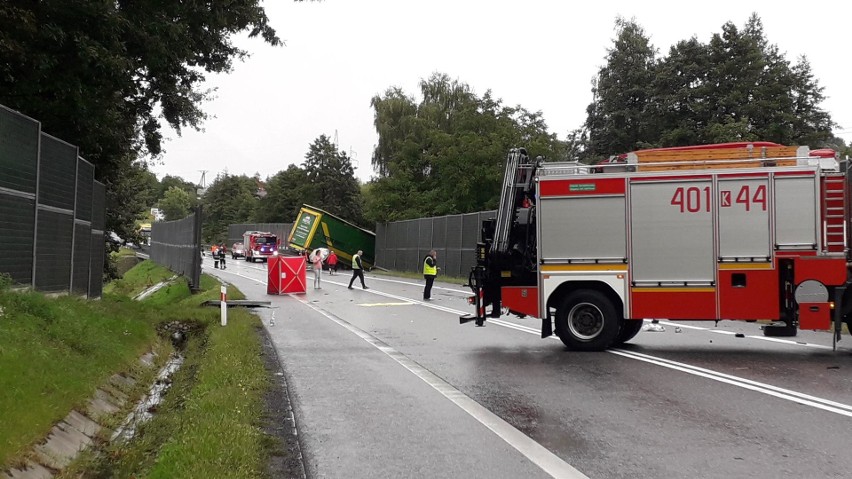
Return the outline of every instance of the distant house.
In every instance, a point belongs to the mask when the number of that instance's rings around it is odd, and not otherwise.
[[[255,176],[254,179],[256,183],[256,190],[254,196],[261,199],[267,195],[266,187],[265,189],[266,184],[260,180],[259,176]]]
[[[153,217],[155,221],[162,221],[166,218],[165,217],[164,213],[158,208],[151,208],[150,213]]]

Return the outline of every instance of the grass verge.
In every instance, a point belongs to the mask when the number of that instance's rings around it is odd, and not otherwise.
[[[262,430],[265,411],[265,395],[270,387],[271,379],[264,366],[259,330],[262,326],[258,317],[242,309],[229,309],[228,327],[220,327],[219,309],[199,306],[204,301],[219,298],[219,282],[210,276],[202,276],[200,293],[191,296],[186,281],[181,280],[152,294],[143,303],[174,318],[179,317],[198,326],[186,344],[184,365],[172,378],[172,385],[152,420],[141,427],[133,441],[102,445],[100,449],[85,456],[61,476],[69,478],[184,478],[207,477],[251,478],[264,477],[268,458],[280,446]],[[244,299],[244,294],[229,286],[229,298]]]
[[[36,293],[16,293],[0,289],[0,410],[3,416],[0,431],[0,465],[7,467],[19,464],[31,447],[45,437],[50,428],[71,410],[82,405],[112,374],[133,369],[139,356],[158,344],[171,347],[156,334],[172,322],[191,323],[195,327],[184,348],[185,364],[173,377],[171,386],[153,419],[141,427],[132,441],[110,444],[103,440],[57,477],[72,478],[157,478],[206,477],[263,478],[269,456],[278,452],[281,446],[264,433],[265,396],[272,382],[263,362],[259,318],[245,310],[230,308],[228,327],[219,326],[219,309],[199,306],[203,301],[219,298],[219,283],[214,278],[202,275],[201,292],[192,296],[183,277],[139,303],[129,297],[173,274],[147,261],[130,271],[101,301],[89,302],[69,297],[50,299]],[[243,299],[244,295],[231,286],[228,298]],[[110,420],[118,423],[124,412]]]
[[[111,282],[104,286],[104,295],[126,296],[131,298],[137,295],[146,289],[173,276],[175,274],[166,269],[149,260],[141,262],[123,274],[122,278]]]
[[[136,477],[159,478],[196,478],[205,477],[254,478],[263,477],[270,445],[267,437],[261,428],[264,408],[263,396],[269,385],[269,378],[262,363],[256,327],[260,327],[258,318],[245,311],[231,310],[229,314],[229,325],[225,328],[210,323],[214,318],[203,318],[209,326],[206,331],[190,339],[185,350],[187,360],[173,378],[173,384],[152,420],[141,427],[134,441],[107,445],[97,456],[93,455],[70,470],[64,477],[92,478],[119,478]]]
[[[37,293],[0,290],[0,418],[0,465],[7,464],[45,436],[52,426],[74,408],[84,405],[97,386],[104,383],[114,373],[131,369],[141,355],[150,350],[157,341],[155,327],[159,312],[133,302],[99,301],[90,302],[71,297],[51,299]]]

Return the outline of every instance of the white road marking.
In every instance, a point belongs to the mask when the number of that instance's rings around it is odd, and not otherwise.
[[[388,282],[402,284],[414,286],[422,287],[425,285],[422,283],[416,283],[398,280],[375,276],[371,276],[371,280],[374,280]],[[433,286],[433,290],[437,289],[460,293],[468,295],[472,295],[473,294],[471,290],[460,290],[442,287],[436,285]]]
[[[377,307],[400,306],[410,306],[416,303],[410,302],[396,302],[374,303],[360,303],[357,305],[364,307]]]
[[[845,404],[795,391],[727,374],[658,357],[620,349],[608,349],[606,352],[656,365],[739,387],[793,402],[842,415],[852,418],[852,406]],[[490,320],[499,325],[532,334],[540,335],[540,331],[524,326],[499,320]],[[559,340],[556,336],[551,336],[552,339]]]
[[[843,415],[852,418],[852,406],[822,398],[767,384],[691,365],[631,351],[616,349],[610,349],[610,353],[689,373],[695,375],[780,398],[794,402]]]
[[[342,319],[328,313],[303,300],[299,299],[305,305],[350,331],[388,356],[415,375],[489,429],[532,462],[554,478],[579,479],[588,477],[529,437],[442,379],[419,364],[375,337]]]
[[[739,387],[789,401],[849,417],[852,417],[852,406],[822,398],[731,375],[654,356],[618,349],[607,349],[609,353],[671,369]],[[371,289],[367,292],[403,301],[407,301],[444,312],[461,315],[466,313],[454,309]],[[488,322],[503,327],[540,336],[540,331],[530,327],[495,318],[489,318]],[[660,320],[661,324],[728,335],[737,334],[731,332],[686,325]],[[766,339],[792,345],[813,347],[823,349],[832,349],[821,345],[757,336],[747,336],[756,339]],[[241,276],[265,284],[265,282],[237,274]],[[551,336],[550,339],[559,340],[556,336]],[[344,284],[331,282],[340,285]]]
[[[832,350],[832,347],[818,344],[796,341],[764,336],[752,335],[745,335],[746,338],[784,344],[809,347],[819,349]],[[715,329],[689,325],[685,325],[682,323],[676,323],[660,320],[660,324],[669,325],[685,329],[689,329],[719,334],[734,335],[738,333],[728,331]]]

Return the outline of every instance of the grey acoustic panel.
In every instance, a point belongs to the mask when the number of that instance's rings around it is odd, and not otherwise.
[[[39,209],[38,214],[36,257],[35,288],[40,291],[51,292],[58,292],[69,291],[70,287],[72,263],[73,219],[72,215]]]
[[[92,229],[98,231],[104,231],[105,227],[105,212],[106,214],[105,205],[105,184],[96,181],[93,183],[92,204]]]
[[[40,136],[40,123],[0,105],[0,188],[6,188],[31,194],[36,194],[37,178],[38,154]]]
[[[41,133],[41,146],[38,185],[38,200],[39,204],[73,211],[75,203],[77,168],[77,147],[43,133]]]
[[[81,158],[78,159],[76,193],[76,201],[75,218],[90,222],[92,219],[92,211],[94,180],[94,166]]]
[[[200,218],[198,212],[180,220],[164,222],[156,222],[152,224],[151,241],[151,260],[168,268],[172,271],[183,275],[189,279],[191,287],[198,287],[200,279],[201,255],[201,248],[199,235],[200,227]]]
[[[27,285],[32,283],[35,206],[35,200],[11,195],[0,192],[0,272],[10,275],[14,283]]]
[[[88,294],[89,282],[89,273],[91,249],[91,229],[88,224],[76,223],[74,229],[73,267],[71,292],[76,295],[85,296]]]

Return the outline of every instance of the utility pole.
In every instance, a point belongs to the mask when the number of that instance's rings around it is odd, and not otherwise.
[[[197,196],[199,197],[203,195],[206,191],[206,172],[209,170],[198,170],[201,174],[201,176],[199,184],[196,189]]]

